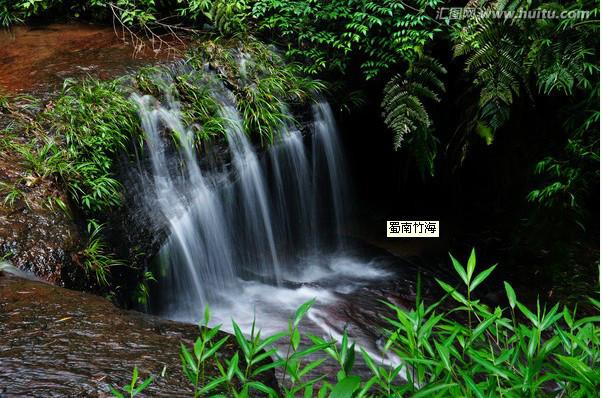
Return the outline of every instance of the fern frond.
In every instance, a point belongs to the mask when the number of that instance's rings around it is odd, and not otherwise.
[[[385,85],[383,100],[381,105],[383,110],[385,124],[393,131],[393,146],[396,151],[407,143],[406,147],[412,152],[423,175],[427,173],[433,175],[436,150],[436,140],[431,131],[432,122],[424,101],[428,101],[432,103],[439,102],[441,94],[445,88],[442,77],[447,71],[438,61],[429,56],[422,55],[411,67],[405,76],[396,75]]]

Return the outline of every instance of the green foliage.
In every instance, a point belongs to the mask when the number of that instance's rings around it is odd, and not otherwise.
[[[247,0],[178,0],[179,3],[184,5],[179,9],[179,14],[195,21],[205,19],[213,25],[221,35],[228,36],[246,32],[248,27],[247,23],[250,11]]]
[[[156,15],[157,11],[156,9],[155,0],[118,0],[114,2],[99,0],[93,1],[98,5],[113,7],[114,9],[118,11],[119,18],[121,23],[127,26],[145,26],[148,24],[157,20]]]
[[[130,384],[122,387],[121,389],[111,388],[111,392],[115,398],[123,398],[128,397],[133,398],[148,387],[153,381],[153,377],[151,376],[144,380],[140,383],[138,383],[139,374],[138,373],[138,368],[134,366],[131,382]]]
[[[114,13],[122,24],[129,26],[138,26],[143,27],[156,21],[157,8],[154,0],[87,0],[75,2],[69,2],[62,0],[0,0],[0,26],[7,27],[19,23],[26,22],[36,17],[51,17],[57,15],[79,17],[83,15],[87,15],[107,20]]]
[[[423,397],[427,396],[446,397],[550,397],[567,396],[576,397],[597,396],[600,385],[600,339],[599,316],[578,318],[576,309],[560,308],[558,303],[549,308],[537,302],[535,312],[519,301],[513,288],[504,281],[509,306],[490,308],[474,297],[475,291],[495,270],[495,265],[482,271],[477,269],[475,250],[464,265],[451,256],[454,269],[461,282],[459,288],[438,280],[446,296],[427,307],[418,289],[415,308],[408,309],[385,303],[394,315],[385,317],[388,323],[381,361],[350,341],[346,330],[339,341],[329,341],[310,335],[302,337],[299,327],[303,318],[311,308],[313,300],[303,304],[289,323],[288,331],[262,338],[253,324],[249,338],[245,336],[233,320],[234,337],[239,349],[230,359],[220,359],[218,352],[227,340],[227,336],[215,342],[219,327],[207,328],[211,316],[207,308],[199,337],[190,350],[182,344],[180,351],[183,371],[194,387],[195,397],[218,396],[248,397],[251,389],[273,398],[280,395],[270,387],[256,380],[264,373],[279,368],[288,379],[281,379],[282,396],[289,397]],[[357,351],[371,372],[371,376],[363,378],[353,374]],[[326,359],[324,355],[339,365],[336,374],[314,376]],[[279,355],[275,343],[286,340],[288,348],[285,358]],[[219,376],[207,376],[205,369],[210,364],[219,369]],[[387,365],[384,359],[392,356],[399,358],[399,364]],[[452,299],[454,306],[442,304],[445,299]],[[599,302],[590,300],[595,309],[599,310]],[[336,382],[331,385],[327,376],[336,377]]]
[[[309,73],[315,73],[326,70],[346,71],[354,58],[360,60],[360,66],[365,75],[369,79],[383,73],[387,73],[389,69],[414,58],[421,53],[421,49],[432,40],[438,29],[435,22],[428,14],[441,3],[436,0],[425,1],[421,0],[409,3],[391,0],[375,1],[354,0],[348,1],[282,0],[257,0],[253,6],[253,16],[258,20],[259,28],[276,32],[289,43],[287,55],[304,62],[304,70]]]
[[[51,124],[54,133],[63,139],[65,161],[69,162],[72,170],[63,178],[75,202],[87,211],[94,212],[104,211],[121,203],[121,185],[113,176],[114,167],[113,163],[115,155],[126,148],[127,141],[139,134],[139,122],[133,105],[128,100],[122,88],[119,80],[104,82],[93,80],[86,80],[79,84],[67,83],[63,93],[55,103],[53,109],[44,115]]]
[[[535,186],[527,196],[535,211],[530,216],[529,225],[544,231],[563,229],[568,231],[585,230],[586,204],[594,194],[591,183],[599,178],[599,23],[595,20],[599,14],[599,3],[591,1],[561,3],[488,1],[482,5],[485,9],[499,12],[542,9],[566,14],[567,18],[534,19],[530,18],[518,19],[470,18],[457,22],[452,26],[451,37],[455,45],[455,56],[461,58],[479,93],[477,105],[467,107],[473,110],[464,122],[466,126],[464,141],[468,141],[468,133],[475,131],[490,145],[493,141],[496,133],[504,127],[521,125],[520,114],[527,106],[535,114],[542,114],[548,125],[557,124],[555,134],[546,131],[542,139],[543,156],[535,166]],[[589,20],[570,16],[571,11],[590,11]],[[532,231],[530,235],[543,235]]]
[[[511,36],[506,25],[511,25],[511,21],[501,22],[488,18],[475,18],[469,20],[466,25],[456,31],[454,37],[456,44],[454,53],[455,57],[466,56],[466,71],[473,74],[475,85],[480,88],[479,107],[479,123],[482,129],[487,128],[494,131],[498,129],[508,120],[511,106],[515,97],[519,95],[520,88],[524,75],[520,59],[526,50],[515,38]]]
[[[190,64],[199,69],[206,63],[218,73],[219,78],[226,82],[235,97],[235,104],[241,115],[246,134],[257,137],[263,143],[271,144],[277,139],[284,122],[295,122],[287,111],[288,107],[306,103],[324,89],[324,85],[319,81],[303,76],[298,65],[293,63],[286,63],[270,47],[249,36],[245,41],[239,39],[206,41],[190,53]]]
[[[418,165],[423,174],[433,175],[437,140],[432,132],[432,122],[423,101],[440,102],[440,93],[445,90],[444,84],[441,79],[446,73],[445,68],[437,61],[431,57],[423,55],[412,66],[405,76],[396,75],[385,86],[382,106],[384,113],[384,120],[387,125],[394,133],[394,149],[399,149],[406,140],[407,148],[414,154]]]
[[[476,17],[455,23],[450,34],[455,44],[455,56],[464,58],[466,71],[474,77],[474,83],[480,89],[478,120],[494,132],[503,126],[511,116],[511,106],[523,95],[533,100],[533,90],[535,86],[540,94],[549,95],[555,94],[574,95],[581,91],[589,92],[588,97],[597,97],[599,73],[598,57],[599,27],[594,21],[571,18],[559,19],[512,19]],[[556,3],[488,1],[483,9],[495,11],[525,11],[539,8],[561,12],[589,10],[591,19],[600,14],[597,3],[589,1],[563,5]]]
[[[148,302],[150,295],[150,290],[149,286],[151,282],[157,282],[157,281],[154,275],[151,271],[145,271],[142,278],[142,282],[139,282],[134,293],[135,301],[140,305],[144,307],[148,306]]]
[[[82,252],[84,270],[88,273],[95,275],[97,283],[101,286],[109,286],[108,276],[110,272],[110,268],[116,266],[125,266],[124,262],[116,258],[108,248],[102,236],[103,225],[98,223],[94,220],[88,220],[88,231],[89,235],[87,245]]]
[[[527,200],[536,205],[538,209],[542,209],[547,214],[555,214],[554,219],[556,228],[573,223],[580,229],[585,231],[584,221],[588,214],[584,211],[586,207],[584,203],[587,200],[591,182],[599,178],[599,165],[600,159],[596,141],[587,145],[582,139],[569,139],[561,157],[557,158],[549,156],[537,163],[535,170],[536,175],[543,179],[542,186],[531,191],[527,196]],[[542,226],[549,229],[552,219],[547,215],[547,221]],[[541,218],[537,218],[536,222],[541,222]]]
[[[21,144],[14,142],[11,145],[13,150],[18,154],[21,159],[23,168],[31,173],[31,178],[46,178],[51,176],[55,176],[59,177],[68,175],[72,172],[70,163],[65,159],[64,154],[53,139],[47,138],[42,146],[35,140],[27,144]]]
[[[13,207],[19,199],[24,199],[27,205],[27,199],[25,194],[18,184],[11,184],[3,182],[0,182],[0,194],[4,195],[3,203],[9,206]]]

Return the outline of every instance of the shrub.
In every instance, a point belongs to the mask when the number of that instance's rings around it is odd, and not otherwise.
[[[274,389],[257,381],[258,375],[276,368],[289,378],[281,383],[282,395],[288,397],[302,396],[335,397],[443,397],[557,397],[561,396],[580,397],[598,396],[600,384],[600,339],[599,316],[578,318],[576,309],[561,308],[557,303],[549,309],[537,302],[535,313],[518,301],[514,289],[504,281],[508,302],[508,306],[491,308],[474,298],[475,289],[494,271],[495,265],[476,274],[476,256],[474,250],[464,266],[451,256],[453,267],[463,283],[457,288],[437,279],[446,294],[442,299],[428,306],[418,293],[414,309],[406,309],[387,303],[394,316],[386,318],[389,326],[385,332],[387,337],[380,361],[373,358],[362,348],[356,349],[345,331],[340,341],[327,340],[314,336],[306,336],[311,343],[302,347],[299,323],[313,304],[313,300],[303,304],[289,323],[288,331],[263,338],[253,325],[249,338],[244,337],[237,324],[233,321],[234,337],[240,350],[228,360],[220,361],[216,354],[227,338],[213,342],[220,325],[208,330],[209,313],[206,309],[200,336],[195,342],[192,351],[182,344],[180,352],[184,372],[195,388],[195,396],[224,396],[247,397],[252,389],[271,397],[279,396]],[[336,375],[309,376],[310,371],[317,371],[326,358],[307,360],[308,355],[318,352],[333,359],[340,367]],[[363,379],[353,374],[356,350],[360,352],[362,359],[372,373],[371,377]],[[215,377],[204,377],[203,367],[210,362],[217,366],[221,375]],[[286,356],[280,357],[274,343],[285,340],[289,347]],[[399,366],[386,366],[383,359],[390,353],[400,360]],[[441,303],[450,297],[456,305],[449,309]],[[599,302],[592,299],[591,304],[599,311]],[[336,384],[328,382],[336,376]]]
[[[121,203],[120,184],[113,174],[114,169],[113,162],[116,154],[125,149],[128,141],[140,132],[139,122],[134,106],[127,98],[119,79],[105,82],[89,79],[77,84],[67,81],[62,94],[52,109],[43,116],[49,121],[56,136],[63,140],[64,154],[66,159],[71,165],[71,172],[65,176],[64,181],[74,200],[85,210],[89,212],[104,211]]]

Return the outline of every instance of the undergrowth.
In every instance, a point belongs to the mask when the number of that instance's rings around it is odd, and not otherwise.
[[[209,329],[210,313],[206,308],[199,336],[191,347],[180,345],[182,371],[193,386],[194,397],[248,397],[253,392],[266,397],[335,397],[339,398],[386,397],[582,397],[597,396],[600,386],[600,339],[599,316],[578,318],[576,308],[569,309],[556,304],[548,308],[537,300],[535,312],[519,301],[512,286],[504,281],[507,303],[492,308],[475,298],[475,291],[495,269],[495,265],[479,272],[476,267],[476,257],[474,249],[465,265],[451,257],[455,272],[462,282],[456,287],[437,279],[444,293],[443,299],[427,306],[418,289],[414,308],[409,309],[385,302],[390,313],[382,314],[388,325],[383,332],[386,337],[380,356],[375,356],[350,341],[346,331],[340,340],[301,334],[300,322],[314,304],[313,300],[305,303],[297,310],[286,331],[263,337],[254,324],[248,337],[244,336],[239,326],[233,321],[234,338],[239,350],[227,360],[217,356],[228,337],[215,341],[220,325]],[[285,376],[278,387],[261,383],[261,376],[278,368]],[[138,386],[135,380],[120,391],[113,389],[114,396],[123,397],[122,392],[137,394],[150,384],[151,377]],[[369,376],[357,376],[355,365],[357,352],[371,372]],[[320,367],[328,357],[339,365],[335,375],[320,372]],[[216,377],[206,375],[205,368],[216,367],[220,373]],[[289,347],[284,355],[275,347],[279,341]],[[599,302],[590,298],[590,304],[599,312]],[[450,300],[454,305],[443,303]]]
[[[276,142],[283,123],[295,122],[286,108],[309,102],[324,87],[320,82],[303,76],[296,64],[287,64],[269,47],[252,38],[227,40],[204,38],[198,47],[193,47],[178,64],[143,68],[133,75],[109,81],[102,81],[89,78],[82,81],[66,80],[59,96],[36,113],[31,111],[32,104],[3,96],[0,100],[0,111],[14,121],[3,130],[0,150],[14,158],[28,175],[23,181],[1,183],[0,192],[6,205],[14,206],[21,198],[28,204],[27,192],[20,188],[36,179],[51,179],[64,188],[77,211],[70,211],[69,205],[56,196],[47,198],[48,207],[58,207],[70,215],[81,214],[87,221],[88,242],[82,253],[84,266],[101,286],[110,286],[109,269],[124,262],[116,258],[103,239],[104,235],[95,220],[107,220],[107,214],[123,204],[123,189],[117,174],[117,159],[127,159],[135,144],[143,147],[143,136],[136,107],[130,99],[132,92],[151,94],[163,102],[177,100],[185,123],[193,128],[199,149],[204,143],[219,139],[225,133],[228,121],[221,112],[222,102],[229,101],[240,110],[246,132],[254,142],[265,145]],[[30,131],[32,139],[17,139]]]

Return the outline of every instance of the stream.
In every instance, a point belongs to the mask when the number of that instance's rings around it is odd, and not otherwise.
[[[193,126],[184,125],[179,103],[166,92],[163,99],[133,93],[145,139],[144,154],[128,175],[127,194],[136,197],[140,208],[134,210],[145,214],[166,237],[153,264],[158,283],[151,291],[149,315],[118,310],[103,299],[50,286],[7,271],[0,278],[0,328],[7,343],[0,348],[0,383],[9,386],[10,390],[0,388],[0,396],[96,396],[106,394],[109,384],[126,382],[133,366],[137,364],[147,373],[159,374],[165,366],[169,374],[153,387],[153,396],[177,396],[188,391],[176,389],[183,383],[170,372],[177,367],[177,339],[191,339],[206,304],[212,309],[212,325],[222,325],[222,331],[231,332],[233,318],[247,334],[255,323],[264,336],[285,330],[296,309],[311,298],[317,301],[301,325],[302,333],[335,339],[345,332],[376,359],[394,364],[396,358],[381,358],[384,300],[407,307],[414,300],[416,272],[422,267],[418,259],[402,258],[345,235],[344,231],[353,218],[353,194],[336,123],[328,102],[320,99],[311,105],[309,120],[302,128],[284,122],[278,143],[268,149],[257,148],[248,140],[233,94],[209,72],[199,81],[212,85],[223,118],[227,121],[224,144],[229,155],[227,161],[210,165],[198,155],[193,139]],[[43,98],[65,78],[89,75],[104,78],[121,74],[135,67],[160,61],[152,54],[142,51],[133,58],[131,50],[110,29],[79,25],[52,25],[38,28],[18,27],[11,32],[0,32],[0,40],[9,44],[0,49],[0,86],[7,92],[37,94]],[[176,133],[178,142],[175,146],[168,132]],[[369,372],[359,365],[358,372]]]

